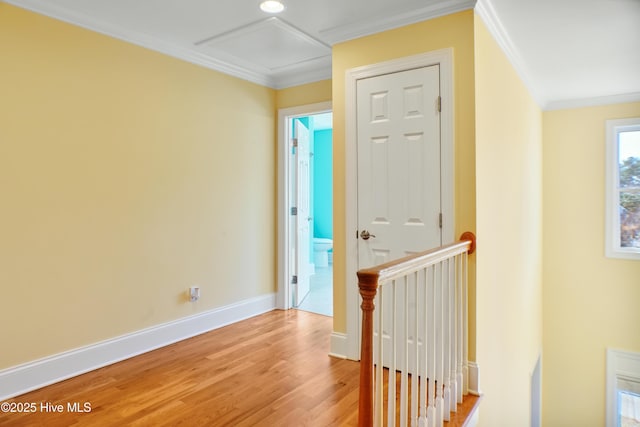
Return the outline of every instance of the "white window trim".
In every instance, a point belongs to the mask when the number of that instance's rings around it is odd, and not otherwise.
[[[605,218],[605,252],[606,256],[611,258],[630,259],[640,260],[640,250],[636,248],[624,248],[620,246],[620,225],[619,202],[619,193],[618,188],[619,178],[618,133],[626,131],[633,131],[640,130],[640,118],[609,120],[606,123],[606,200],[605,207],[606,211]]]
[[[607,367],[606,414],[606,427],[618,427],[618,391],[620,391],[619,384],[625,381],[640,382],[640,353],[636,353],[632,352],[608,348],[606,362]]]

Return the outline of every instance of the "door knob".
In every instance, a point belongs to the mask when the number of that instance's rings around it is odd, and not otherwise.
[[[360,236],[363,240],[367,240],[371,237],[375,238],[376,237],[374,234],[370,234],[367,230],[362,230],[361,234],[360,232]]]

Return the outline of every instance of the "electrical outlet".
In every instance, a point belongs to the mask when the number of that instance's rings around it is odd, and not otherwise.
[[[190,287],[189,291],[190,301],[193,302],[199,300],[200,296],[200,288],[198,287]]]

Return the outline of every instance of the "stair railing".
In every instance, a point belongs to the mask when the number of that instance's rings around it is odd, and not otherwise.
[[[472,232],[464,232],[458,242],[409,256],[374,267],[358,271],[359,288],[362,299],[362,330],[359,405],[359,426],[442,426],[468,391],[468,310],[467,305],[468,255],[475,251],[476,238]]]

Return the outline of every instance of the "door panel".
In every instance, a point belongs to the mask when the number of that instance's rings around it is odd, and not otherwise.
[[[294,120],[294,131],[297,139],[296,156],[296,190],[295,188],[297,213],[296,218],[296,268],[297,282],[294,286],[294,306],[298,307],[309,292],[310,288],[310,278],[311,240],[310,219],[311,221],[310,202],[310,163],[309,130],[298,120]]]
[[[439,86],[439,65],[426,67],[364,79],[357,81],[358,183],[358,231],[366,230],[373,236],[367,240],[360,238],[358,248],[359,268],[371,266],[413,253],[441,245],[441,230],[439,225],[440,205],[440,120],[438,108]]]

